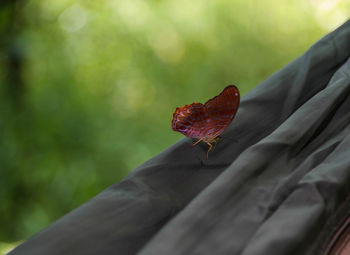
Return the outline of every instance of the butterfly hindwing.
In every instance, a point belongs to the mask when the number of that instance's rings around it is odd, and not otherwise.
[[[203,135],[202,132],[206,124],[206,120],[209,116],[203,104],[199,103],[193,103],[183,107],[177,108],[173,115],[172,126],[173,130],[177,131],[189,137],[195,138],[199,138]]]

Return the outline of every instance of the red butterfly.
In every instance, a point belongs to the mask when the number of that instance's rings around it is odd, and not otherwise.
[[[193,146],[202,141],[206,142],[210,146],[206,156],[208,160],[208,154],[212,148],[212,144],[210,143],[216,142],[222,132],[226,129],[233,119],[238,109],[240,101],[239,89],[233,85],[229,85],[217,96],[207,101],[204,105],[201,103],[193,103],[176,109],[173,115],[172,125],[172,129],[183,134],[188,137],[199,139]]]

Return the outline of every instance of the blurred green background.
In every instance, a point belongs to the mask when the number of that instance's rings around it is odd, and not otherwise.
[[[121,180],[134,168],[180,139],[182,135],[171,130],[171,118],[175,107],[194,102],[203,102],[216,95],[228,84],[236,84],[244,95],[269,76],[304,52],[318,39],[344,22],[350,10],[350,1],[332,0],[218,0],[214,1],[192,0],[80,0],[1,0],[0,5],[0,226],[0,251],[8,249],[32,235],[111,185]]]

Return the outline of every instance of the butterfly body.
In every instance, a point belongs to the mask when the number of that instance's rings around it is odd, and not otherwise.
[[[216,142],[217,137],[226,129],[233,119],[238,109],[240,100],[239,91],[237,87],[233,85],[229,85],[217,96],[209,100],[205,104],[199,103],[194,103],[177,108],[173,114],[172,127],[173,130],[181,133],[188,137],[200,139],[193,145],[195,145],[201,141],[206,142],[210,147],[207,156],[212,147],[211,143]]]

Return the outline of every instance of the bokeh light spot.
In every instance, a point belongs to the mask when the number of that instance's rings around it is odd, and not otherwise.
[[[63,11],[63,12],[59,17],[59,22],[62,29],[68,32],[75,32],[81,29],[86,25],[87,21],[87,14],[86,10],[79,5],[75,4],[70,7]]]
[[[150,36],[150,44],[158,58],[162,61],[166,63],[172,64],[176,64],[180,62],[183,58],[185,54],[185,45],[182,38],[180,36],[175,30],[170,29],[166,29],[161,31],[155,32]]]

